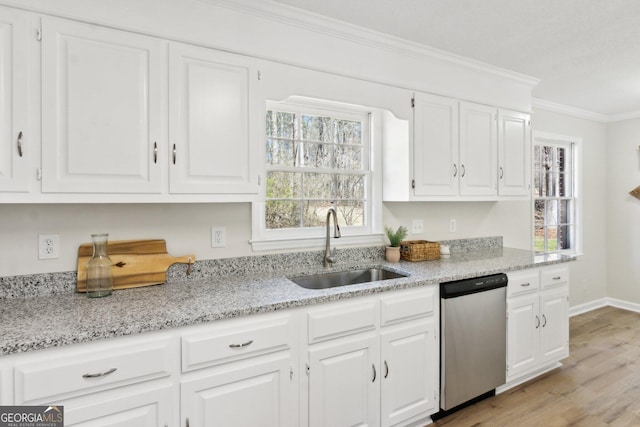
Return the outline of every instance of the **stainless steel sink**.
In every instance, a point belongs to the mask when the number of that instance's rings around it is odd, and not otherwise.
[[[309,289],[323,289],[376,281],[407,277],[407,275],[382,268],[371,268],[366,269],[317,274],[290,278],[295,283],[302,287]]]

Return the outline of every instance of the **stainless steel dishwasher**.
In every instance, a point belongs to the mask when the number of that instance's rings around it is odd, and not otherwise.
[[[495,388],[506,382],[506,293],[507,277],[505,273],[440,284],[441,300],[441,397],[440,406],[443,411],[449,411],[466,403],[470,403],[495,393]]]

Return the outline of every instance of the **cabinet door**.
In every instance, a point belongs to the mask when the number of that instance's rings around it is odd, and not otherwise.
[[[379,356],[379,350],[377,333],[366,333],[314,345],[309,351],[309,427],[360,426],[376,426],[379,422],[379,386],[381,371],[377,363]]]
[[[166,103],[165,76],[166,64],[162,41],[134,34],[71,21],[43,17],[42,55],[42,192],[113,193],[157,193],[161,191],[161,162],[166,162],[162,155],[166,138],[162,130],[164,121],[163,107]]]
[[[190,379],[182,381],[181,394],[181,424],[193,427],[226,426],[250,426],[281,427],[292,426],[296,416],[294,404],[295,398],[291,356],[288,351],[274,354],[257,357],[239,362],[231,363],[205,371],[198,371],[189,376]]]
[[[438,366],[437,361],[439,347],[435,337],[435,322],[432,317],[418,322],[412,322],[396,327],[385,328],[381,336],[381,426],[389,426],[398,425],[414,417],[425,416],[434,412],[437,408],[436,399],[436,384],[438,380]]]
[[[453,99],[431,95],[415,93],[414,102],[414,121],[413,125],[414,133],[413,137],[414,155],[414,196],[456,196],[458,192],[458,179],[459,173],[458,154],[458,101]]]
[[[64,408],[65,426],[72,427],[157,427],[168,426],[172,424],[174,403],[173,396],[173,387],[169,384],[157,385],[146,385],[146,390],[140,390],[133,392],[124,387],[111,393],[92,395],[90,403],[78,404],[71,402],[62,402]]]
[[[497,109],[490,107],[470,103],[460,102],[460,196],[495,196],[497,192],[497,148],[496,119]]]
[[[538,357],[541,322],[539,314],[539,293],[522,296],[508,299],[507,342],[507,374],[508,380],[515,377],[520,373],[524,372],[537,366],[538,362]]]
[[[258,194],[257,165],[258,152],[256,131],[259,118],[256,114],[257,100],[257,71],[248,58],[238,56],[203,48],[175,44],[171,45],[170,58],[170,142],[171,148],[170,189],[171,193],[215,193]]]
[[[31,147],[27,143],[29,136],[27,127],[28,69],[28,15],[13,10],[0,8],[0,191],[28,191],[27,161]]]
[[[552,361],[556,361],[568,356],[569,349],[568,345],[568,289],[565,287],[555,290],[542,292],[540,299],[540,314],[541,318],[540,341],[540,357],[541,363]]]
[[[531,152],[529,114],[510,111],[500,110],[498,116],[498,144],[499,172],[498,191],[500,196],[530,196],[530,164]]]

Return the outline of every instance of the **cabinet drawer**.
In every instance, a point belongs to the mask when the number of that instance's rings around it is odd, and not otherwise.
[[[15,404],[50,403],[59,403],[60,399],[171,375],[171,366],[177,356],[172,354],[170,338],[142,342],[126,343],[122,340],[117,344],[108,343],[89,344],[79,351],[77,348],[57,349],[38,355],[29,361],[15,365]]]
[[[333,304],[327,308],[310,310],[308,314],[308,335],[310,344],[333,338],[375,329],[376,327],[376,300],[372,299],[366,302],[355,303],[351,301],[347,301],[344,303]]]
[[[508,278],[507,295],[509,297],[538,291],[540,286],[539,274],[538,270],[522,270],[524,271],[510,272],[507,274]]]
[[[219,324],[214,323],[205,327],[198,328],[198,332],[186,333],[182,335],[182,371],[185,372],[273,351],[289,348],[292,344],[294,323],[291,315],[282,315],[272,316],[266,316],[252,317],[248,319],[232,319],[223,321]]]
[[[564,284],[568,282],[569,278],[569,272],[567,267],[563,266],[561,267],[556,267],[545,269],[541,271],[541,285],[543,289],[552,286],[560,284]]]
[[[436,291],[437,287],[433,286],[425,289],[407,291],[403,291],[398,295],[383,296],[381,299],[381,325],[384,326],[397,321],[402,321],[434,314]]]

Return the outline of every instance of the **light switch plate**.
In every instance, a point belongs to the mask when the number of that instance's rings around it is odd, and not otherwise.
[[[412,234],[420,234],[424,233],[424,223],[422,219],[413,219],[412,222]]]

